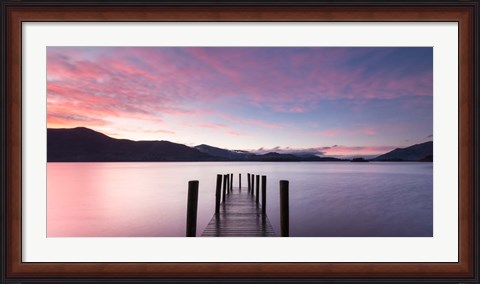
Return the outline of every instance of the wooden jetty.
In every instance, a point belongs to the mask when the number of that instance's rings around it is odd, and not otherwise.
[[[244,190],[242,191],[237,186],[231,193],[227,195],[225,201],[220,206],[219,213],[214,215],[201,235],[203,237],[272,237],[276,235],[266,214],[262,212],[262,206],[256,202],[254,197]]]
[[[275,237],[276,235],[266,214],[266,183],[267,177],[253,174],[247,174],[248,187],[242,190],[241,183],[241,174],[239,174],[239,187],[233,187],[233,174],[227,174],[223,175],[219,174],[217,177],[215,197],[215,213],[207,226],[201,235],[203,237]],[[198,181],[191,181],[189,184],[189,190],[187,214],[187,237],[192,237],[196,236],[196,217],[198,193]],[[288,186],[288,181],[280,181],[281,209],[280,207],[281,227],[281,237],[289,237]]]

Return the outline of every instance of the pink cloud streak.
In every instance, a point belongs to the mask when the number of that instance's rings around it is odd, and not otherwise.
[[[374,129],[370,128],[356,129],[348,130],[350,129],[343,129],[337,128],[339,129],[330,129],[322,131],[319,133],[321,136],[330,137],[343,137],[365,135],[369,136],[376,135],[377,133]]]

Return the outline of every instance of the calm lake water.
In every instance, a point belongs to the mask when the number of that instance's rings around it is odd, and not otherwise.
[[[247,187],[246,173],[267,175],[267,214],[276,233],[280,234],[279,211],[279,180],[290,180],[290,235],[294,237],[340,237],[433,236],[433,163],[382,162],[374,163],[325,162],[189,162],[169,163],[48,163],[47,184],[47,237],[161,237],[177,237],[185,235],[187,186],[189,180],[200,180],[199,193],[197,235],[201,234],[214,213],[215,183],[217,173],[234,173],[234,187],[238,187],[238,174],[242,173],[242,186]]]

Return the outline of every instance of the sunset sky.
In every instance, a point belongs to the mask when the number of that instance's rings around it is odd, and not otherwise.
[[[166,140],[191,146],[206,144],[222,148],[254,151],[258,153],[271,152],[311,152],[329,156],[381,154],[396,148],[432,140],[433,116],[433,48],[335,48],[315,47],[303,48],[281,47],[196,47],[47,47],[47,111],[49,128],[68,128],[84,126],[113,137],[135,140]]]

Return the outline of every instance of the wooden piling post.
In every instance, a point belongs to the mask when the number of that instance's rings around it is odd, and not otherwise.
[[[231,177],[230,179],[230,174],[227,174],[227,194],[230,194],[230,183]]]
[[[230,191],[233,191],[233,173],[231,173],[230,176]]]
[[[252,174],[251,177],[251,195],[255,194],[254,193],[254,187],[255,189],[254,180],[254,174]]]
[[[250,173],[247,173],[247,179],[248,189],[248,193],[250,193],[251,187]]]
[[[194,180],[196,181],[189,181],[188,186],[188,191],[187,212],[186,233],[186,237],[195,237],[196,235],[197,216],[198,200],[198,193],[199,181]]]
[[[280,213],[281,233],[281,237],[289,237],[289,181],[285,180],[281,180],[280,183]]]
[[[239,172],[239,191],[241,191],[241,175]]]
[[[223,186],[223,195],[222,202],[225,202],[226,198],[226,193],[227,179],[227,175],[224,175]]]
[[[266,215],[266,177],[264,174],[262,177],[262,209],[262,214]]]
[[[259,197],[260,181],[260,175],[256,175],[256,201],[257,205],[259,202]]]
[[[216,186],[215,203],[215,214],[218,214],[219,212],[221,197],[221,190],[222,180],[222,176],[221,174],[217,174]]]

